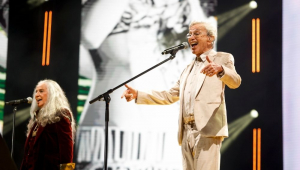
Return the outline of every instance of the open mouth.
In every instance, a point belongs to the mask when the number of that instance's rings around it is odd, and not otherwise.
[[[199,44],[195,42],[196,43],[191,43],[191,47],[193,48],[197,45]]]

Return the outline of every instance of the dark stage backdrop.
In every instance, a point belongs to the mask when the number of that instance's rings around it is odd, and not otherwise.
[[[259,116],[250,123],[246,129],[233,141],[231,146],[222,154],[221,163],[221,169],[227,170],[235,170],[246,169],[250,170],[252,168],[253,144],[253,128],[261,128],[261,169],[283,170],[282,116],[282,0],[267,0],[265,1],[257,1],[258,7],[250,12],[231,28],[223,38],[218,41],[218,50],[231,52],[235,58],[236,68],[242,78],[242,84],[238,89],[234,90],[226,89],[226,100],[229,124],[254,109],[258,110]],[[258,73],[252,73],[251,69],[252,49],[252,19],[260,18],[260,41],[261,71]],[[246,0],[218,1],[218,12],[220,17],[225,12],[231,11],[250,2]],[[236,13],[230,20],[238,19],[241,14]],[[224,27],[224,25],[219,25],[219,33]],[[234,138],[233,134],[228,138],[224,141]],[[217,18],[220,20],[224,18]]]
[[[13,0],[9,2],[9,26],[7,63],[6,90],[5,101],[16,99],[25,98],[32,95],[36,84],[39,80],[48,79],[52,79],[58,82],[64,90],[69,101],[75,118],[77,114],[78,69],[79,65],[79,55],[81,0],[65,0],[33,1],[19,1]],[[19,167],[23,156],[23,149],[26,137],[25,135],[29,118],[29,109],[30,105],[24,104],[18,106],[16,117],[14,159]],[[44,33],[44,21],[45,11],[52,11],[52,28],[51,37],[50,60],[49,65],[42,66],[43,39]],[[5,109],[3,134],[8,147],[11,148],[12,112],[14,107],[6,105]]]

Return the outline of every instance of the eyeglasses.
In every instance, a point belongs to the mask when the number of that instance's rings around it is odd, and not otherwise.
[[[206,35],[201,35],[201,32],[191,32],[193,33],[188,33],[186,36],[187,39],[191,38],[193,36],[196,38],[201,36],[205,36]]]

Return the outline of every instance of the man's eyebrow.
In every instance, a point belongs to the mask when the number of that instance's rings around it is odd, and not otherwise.
[[[202,31],[197,29],[195,30],[189,30],[189,32],[193,32],[200,31],[200,32]]]

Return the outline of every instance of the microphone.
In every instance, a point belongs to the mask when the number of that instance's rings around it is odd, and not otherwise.
[[[187,42],[184,42],[179,45],[175,46],[174,46],[163,51],[162,54],[163,55],[172,53],[174,50],[178,51],[179,50],[188,48],[189,46]]]
[[[16,100],[12,100],[8,102],[5,102],[6,105],[17,105],[22,103],[26,103],[31,104],[32,102],[32,98],[30,97],[26,97],[28,98]]]

